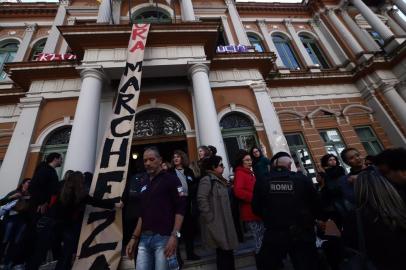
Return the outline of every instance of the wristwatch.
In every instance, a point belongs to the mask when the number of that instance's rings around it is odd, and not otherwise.
[[[172,232],[172,236],[176,237],[178,240],[181,236],[181,233],[179,231],[175,230]]]

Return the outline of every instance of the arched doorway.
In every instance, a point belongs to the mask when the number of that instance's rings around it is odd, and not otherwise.
[[[63,162],[61,166],[62,167],[56,168],[56,169],[59,179],[61,179],[64,166],[65,158],[69,143],[71,132],[72,127],[70,125],[68,126],[64,126],[59,128],[55,130],[50,134],[48,136],[46,139],[41,152],[42,154],[43,159],[49,154],[53,152],[56,152],[61,154],[63,158]]]
[[[133,140],[130,158],[130,164],[129,173],[131,175],[143,170],[143,164],[142,155],[145,148],[152,145],[157,146],[160,151],[164,161],[170,161],[174,150],[179,149],[187,152],[187,145],[185,131],[185,126],[181,119],[174,113],[165,109],[148,109],[137,114],[135,119]]]
[[[244,149],[248,151],[254,146],[259,145],[258,137],[257,136],[253,121],[249,117],[244,114],[240,112],[230,112],[223,117],[220,121],[220,125],[227,153],[229,160],[232,165],[234,164],[236,154],[237,154],[239,149]]]

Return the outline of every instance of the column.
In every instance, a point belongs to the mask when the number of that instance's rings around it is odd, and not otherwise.
[[[334,36],[330,31],[323,21],[318,16],[315,18],[318,24],[320,31],[327,40],[337,55],[342,65],[348,64],[351,61],[343,50],[341,46],[337,41]]]
[[[207,64],[209,62],[202,62],[198,63],[190,63],[192,64],[188,71],[193,87],[193,96],[199,134],[198,135],[200,143],[204,145],[212,145],[216,147],[218,151],[218,155],[222,157],[225,165],[225,170],[224,174],[227,178],[229,174],[229,164],[223,139],[217,117],[217,113],[208,75],[209,71]]]
[[[384,15],[385,15],[387,19],[387,23],[390,28],[394,33],[397,36],[405,36],[406,34],[406,33],[402,28],[390,15],[390,11],[388,10],[389,11],[384,11]]]
[[[95,161],[96,157],[96,149],[98,130],[98,125],[100,106],[100,101],[103,84],[103,81],[105,77],[102,71],[98,70],[101,67],[96,67],[92,68],[86,68],[81,71],[82,85],[77,105],[68,148],[65,163],[64,170],[76,170],[84,172],[94,172]]]
[[[300,54],[304,60],[307,67],[318,67],[313,62],[308,53],[301,40],[293,26],[292,23],[291,19],[286,19],[285,18],[284,23],[288,30],[297,48],[299,49],[300,53]]]
[[[265,83],[257,83],[250,86],[254,92],[257,103],[265,130],[273,155],[278,152],[282,151],[290,153],[290,151],[285,137],[282,130],[276,111],[268,94],[268,91]]]
[[[368,106],[374,110],[374,116],[379,122],[385,130],[389,138],[394,145],[398,147],[404,147],[406,143],[406,139],[403,134],[397,126],[393,120],[380,102],[375,95],[375,91],[369,87],[365,87],[365,88],[361,90],[362,96],[366,101]]]
[[[66,53],[68,49],[68,45],[66,41],[67,40],[63,40],[60,51],[61,55],[62,54]],[[68,18],[68,25],[74,25],[76,20],[76,17],[72,17]]]
[[[230,26],[227,19],[227,16],[221,16],[222,23],[224,31],[226,35],[227,40],[229,45],[234,45],[236,44],[233,36],[231,32]]]
[[[237,10],[235,6],[234,0],[225,0],[228,10],[234,29],[236,33],[239,44],[249,46],[251,45],[248,38],[243,25],[240,19],[240,17]]]
[[[334,66],[342,66],[343,64],[343,60],[342,62],[336,53],[329,41],[321,30],[320,27],[320,20],[316,19],[314,20],[310,20],[310,24],[318,37],[319,38],[321,43],[323,44],[327,51],[333,61]]]
[[[388,15],[393,17],[393,18],[401,28],[405,31],[406,31],[406,20],[398,13],[401,11],[394,9],[392,9],[388,11]]]
[[[16,189],[21,180],[22,180],[26,165],[27,158],[29,151],[33,134],[36,124],[39,111],[43,98],[41,97],[25,97],[20,99],[19,107],[21,108],[21,113],[15,128],[0,170],[0,197],[2,197],[12,190]]]
[[[400,82],[397,86],[398,87],[396,87],[399,94],[403,99],[406,103],[406,81],[402,81],[404,82]]]
[[[112,15],[111,13],[112,7],[110,7],[110,1],[114,1],[112,0],[102,0],[100,4],[98,12],[97,21],[95,22],[100,23],[111,24],[112,22]]]
[[[69,0],[61,0],[52,26],[45,45],[43,52],[46,53],[55,53],[56,48],[60,36],[60,32],[57,28],[57,26],[63,25],[65,20],[66,14],[66,8],[69,4]]]
[[[276,62],[277,67],[280,68],[286,68],[283,63],[274,43],[273,42],[272,37],[269,33],[267,28],[265,20],[257,20],[257,23],[260,30],[270,51],[274,52],[275,53],[277,57]]]
[[[113,0],[113,24],[120,24],[121,9],[122,1],[123,0]]]
[[[406,15],[406,4],[405,0],[394,0],[393,2],[399,10],[401,10],[404,15]]]
[[[193,5],[191,0],[180,0],[182,20],[185,21],[194,21],[196,20],[194,10]]]
[[[360,27],[357,24],[349,15],[346,10],[340,10],[340,12],[344,21],[351,31],[355,36],[358,40],[368,51],[373,52],[381,51],[381,49],[368,33],[362,31]]]
[[[392,38],[394,35],[393,33],[379,18],[362,0],[350,0],[353,5],[357,8],[362,15],[368,22],[371,26],[380,36],[385,42]]]
[[[334,10],[330,9],[326,10],[326,12],[328,17],[334,26],[341,36],[343,40],[347,41],[346,42],[349,46],[354,55],[358,56],[363,53],[363,49],[347,28],[343,25],[336,15]]]
[[[26,22],[25,27],[26,27],[25,30],[22,42],[21,43],[19,46],[18,50],[14,59],[13,62],[19,62],[24,61],[25,56],[28,51],[30,44],[32,40],[33,35],[37,28],[37,24],[27,24]]]
[[[382,92],[389,106],[397,117],[399,121],[403,127],[406,127],[406,103],[399,94],[396,90],[393,85],[385,83],[381,85],[382,89]]]

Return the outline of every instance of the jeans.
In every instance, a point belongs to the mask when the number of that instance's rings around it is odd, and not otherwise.
[[[136,270],[167,270],[169,269],[166,257],[165,258],[164,251],[166,246],[170,237],[171,236],[165,236],[158,234],[148,234],[142,233],[140,239],[138,249],[137,259],[136,264]]]
[[[18,255],[22,248],[23,238],[27,227],[26,222],[21,215],[17,214],[18,215],[13,215],[8,217],[5,222],[5,230],[4,234],[3,243],[4,247],[8,246],[4,255],[4,264],[7,265],[15,262],[18,257]]]
[[[71,269],[72,265],[72,259],[77,247],[80,233],[80,223],[78,224],[72,224],[66,225],[62,228],[60,232],[61,236],[61,239],[63,243],[61,256],[58,259],[57,265],[56,265],[55,269],[60,270],[67,270]]]
[[[44,216],[38,220],[36,224],[36,228],[35,249],[32,253],[27,263],[26,270],[36,270],[40,268],[41,263],[45,260],[48,249],[50,248],[53,242],[54,237],[55,225],[56,223],[54,219]]]

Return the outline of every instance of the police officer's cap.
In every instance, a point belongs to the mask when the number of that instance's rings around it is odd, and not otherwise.
[[[277,153],[271,158],[270,162],[272,166],[274,162],[274,161],[278,159],[279,158],[283,157],[287,157],[291,158],[290,154],[286,152],[282,151]]]

